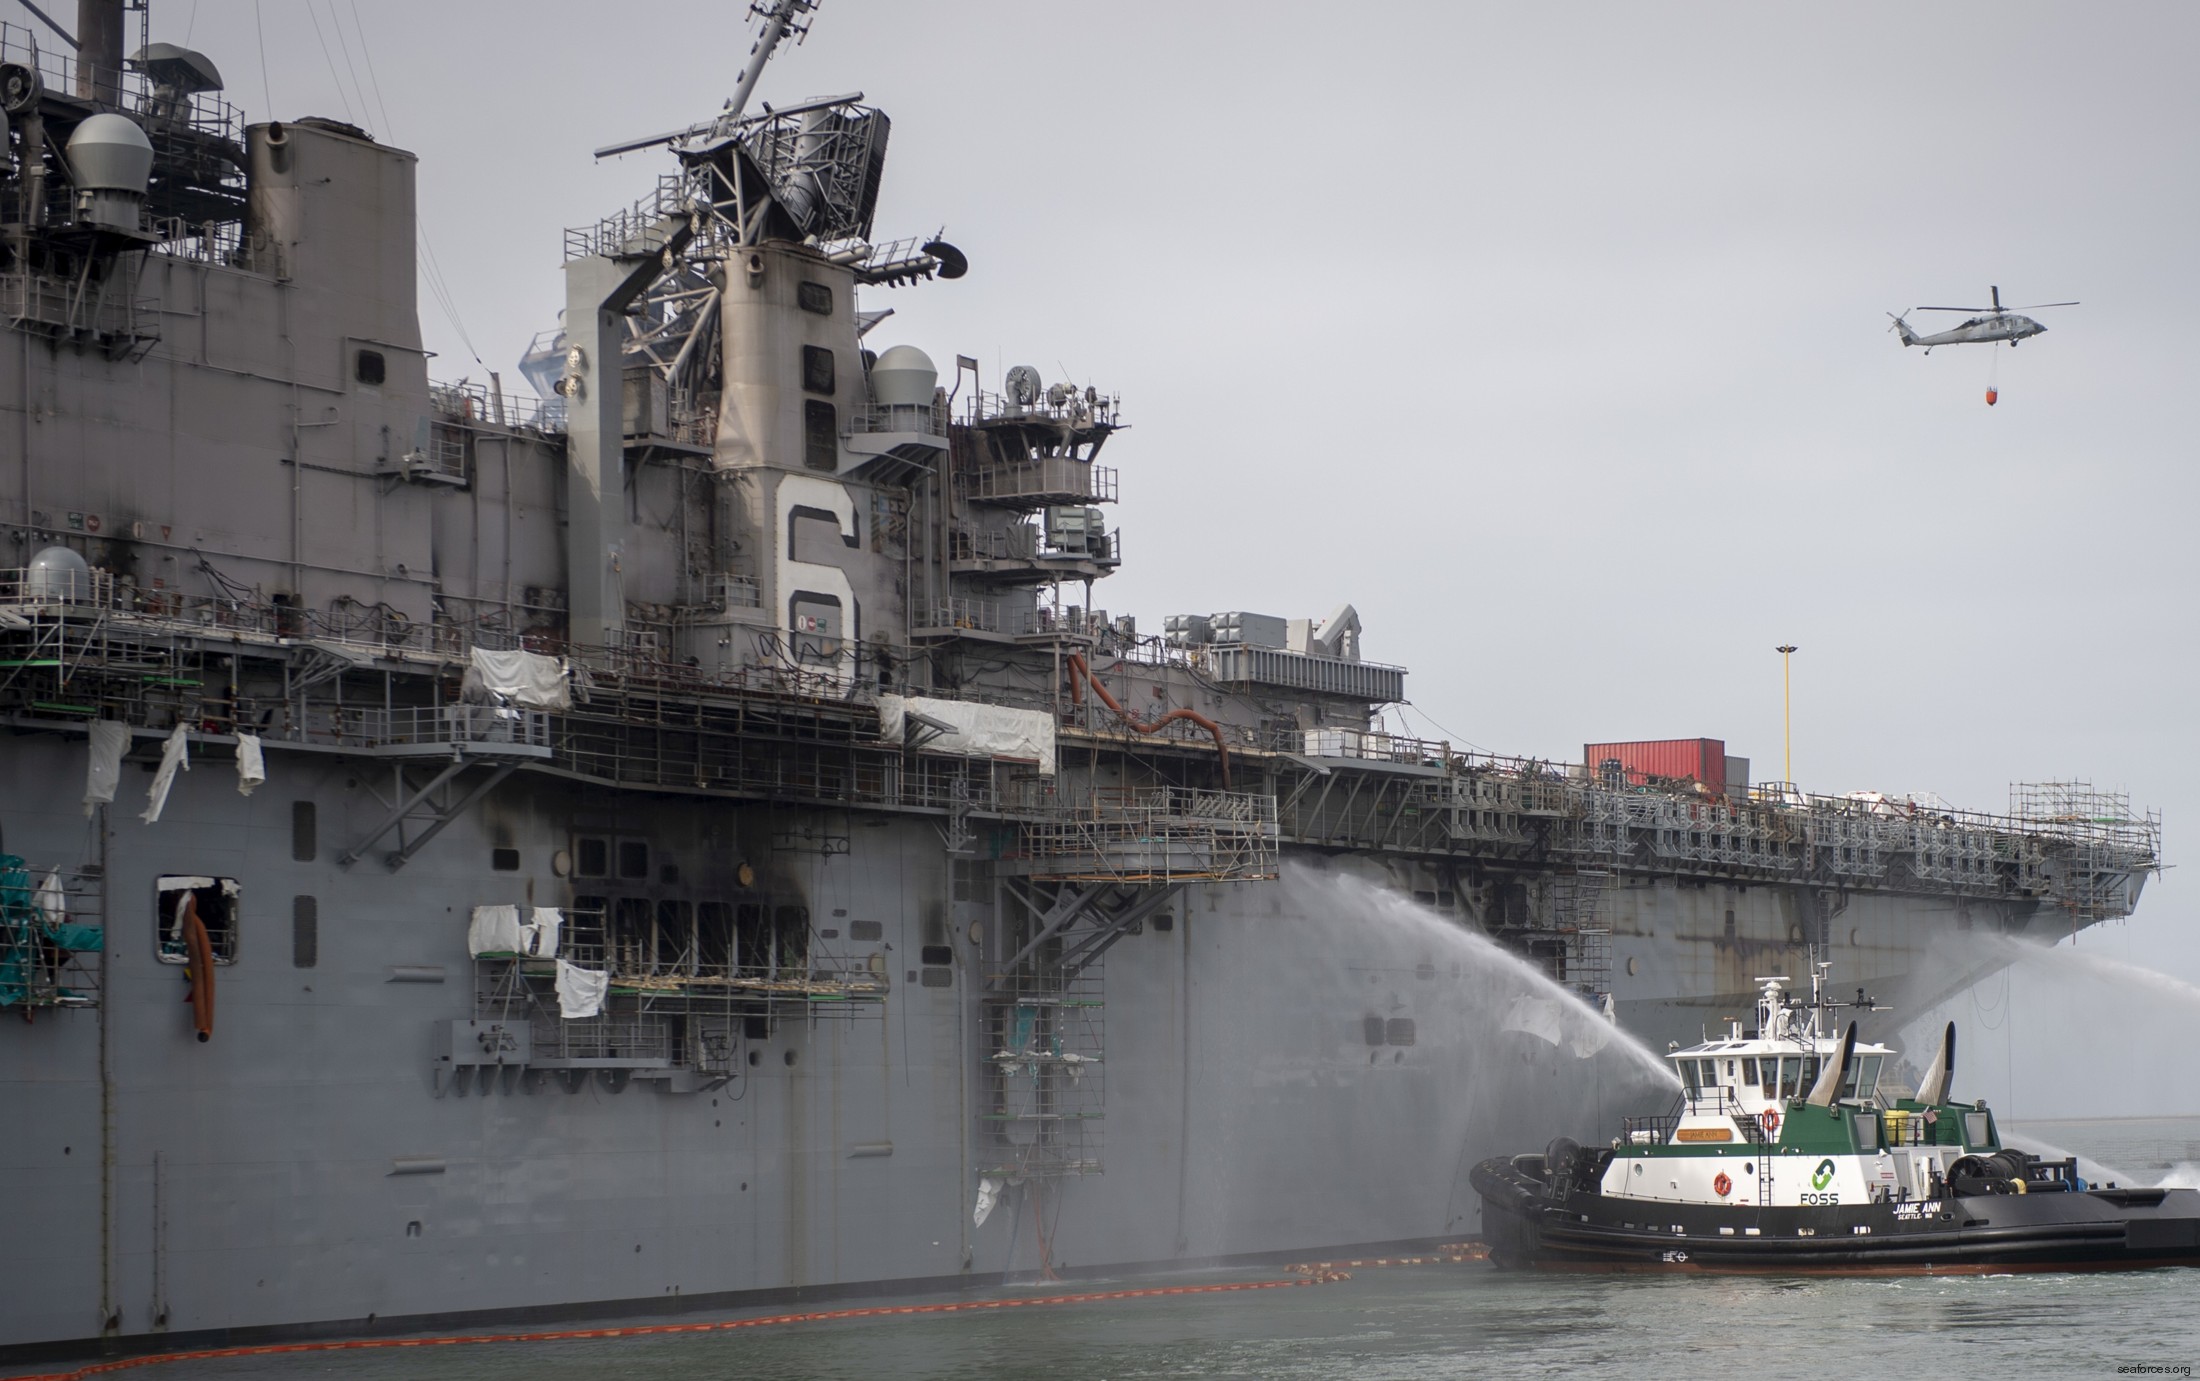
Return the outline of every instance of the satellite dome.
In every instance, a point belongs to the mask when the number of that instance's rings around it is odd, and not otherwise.
[[[879,355],[871,370],[871,383],[875,402],[882,407],[931,407],[938,378],[937,369],[927,355],[916,347],[897,345]]]
[[[98,113],[80,123],[67,141],[67,153],[78,191],[114,191],[144,196],[155,155],[150,141],[135,122],[117,113]]]
[[[39,551],[32,559],[26,571],[25,596],[31,600],[84,602],[89,600],[91,592],[90,570],[85,558],[73,550],[60,546],[50,546]]]

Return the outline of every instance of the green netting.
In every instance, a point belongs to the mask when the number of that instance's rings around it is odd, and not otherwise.
[[[37,905],[36,892],[25,861],[17,856],[0,854],[0,1008],[46,1001],[70,994],[51,983],[59,952],[96,952],[103,948],[103,930],[99,926],[70,922],[64,914],[50,917]]]

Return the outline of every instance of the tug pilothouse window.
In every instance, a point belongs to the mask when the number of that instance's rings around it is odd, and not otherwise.
[[[160,962],[181,965],[189,962],[188,943],[184,921],[186,898],[206,930],[211,953],[216,964],[234,963],[237,950],[240,890],[236,879],[210,876],[170,875],[156,879],[157,917],[156,933],[157,955]]]
[[[1870,1101],[1875,1095],[1883,1057],[1875,1054],[1861,1058],[1861,1074],[1858,1082],[1859,1098],[1864,1101]]]

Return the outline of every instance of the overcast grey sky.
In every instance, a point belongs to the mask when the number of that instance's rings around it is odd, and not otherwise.
[[[1097,601],[1156,630],[1166,613],[1236,608],[1312,617],[1349,598],[1365,617],[1367,655],[1410,667],[1407,726],[1494,750],[1575,759],[1586,739],[1719,735],[1765,779],[1780,776],[1780,643],[1795,641],[1795,775],[1813,790],[1932,790],[1965,807],[2002,809],[2011,780],[2082,775],[2165,811],[2172,860],[2200,813],[2195,781],[2191,391],[2200,280],[2194,261],[2197,8],[2185,5],[1522,5],[824,0],[812,37],[766,73],[764,99],[861,89],[895,119],[879,235],[946,230],[974,264],[968,279],[869,296],[899,313],[871,338],[1119,390],[1132,428],[1114,441],[1127,563]],[[420,156],[421,216],[464,331],[423,299],[439,377],[504,372],[562,302],[559,232],[638,196],[667,162],[654,153],[593,165],[591,147],[714,114],[748,48],[742,3],[158,0],[153,34],[209,51],[252,116],[349,115]],[[2020,349],[1902,350],[1883,313],[1921,303],[1978,303],[1997,282],[2012,303],[2081,298]],[[2131,923],[2088,931],[2080,946],[2200,980],[2194,885],[2170,872]],[[2200,1111],[2200,1075],[2185,1074],[2171,1102]],[[2040,975],[2015,975],[2019,1011]],[[1998,359],[2001,404],[1981,396]]]

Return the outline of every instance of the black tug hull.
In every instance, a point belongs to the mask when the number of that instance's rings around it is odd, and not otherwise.
[[[2200,1265],[2200,1190],[2152,1189],[1946,1197],[1920,1203],[1798,1208],[1693,1204],[1612,1198],[1590,1190],[1551,1199],[1539,1174],[1540,1156],[1484,1160],[1470,1178],[1483,1203],[1483,1234],[1495,1263],[1504,1268],[1573,1271],[1687,1270],[1792,1273],[1945,1274],[2136,1269]]]

